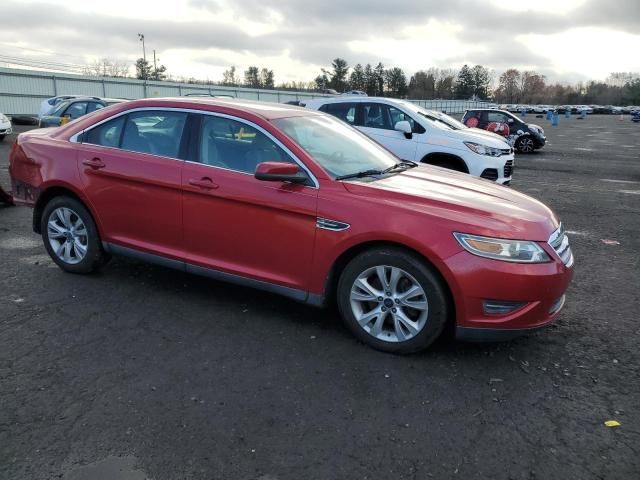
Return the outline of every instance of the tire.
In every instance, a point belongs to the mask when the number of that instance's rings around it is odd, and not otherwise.
[[[458,161],[449,158],[443,157],[430,159],[427,157],[420,162],[422,163],[463,173],[468,173],[466,166],[462,160]]]
[[[6,135],[7,134],[3,134],[1,135],[0,136],[0,141],[1,143],[4,139]]]
[[[97,228],[91,214],[81,202],[74,198],[66,196],[59,196],[50,200],[44,208],[41,220],[41,230],[45,248],[55,263],[63,270],[72,273],[85,274],[97,271],[111,258],[103,249]]]
[[[535,143],[533,139],[528,135],[522,135],[516,142],[516,149],[521,153],[532,153],[535,149]]]
[[[448,322],[449,314],[449,305],[445,288],[437,273],[419,257],[399,248],[387,247],[368,250],[358,255],[347,264],[340,277],[337,289],[337,302],[339,311],[345,324],[360,341],[378,350],[399,354],[407,354],[426,349],[440,336]],[[383,274],[389,289],[382,289],[381,275]],[[365,279],[367,286],[363,289],[361,279]],[[410,290],[416,293],[406,296]],[[422,290],[413,290],[416,285]]]

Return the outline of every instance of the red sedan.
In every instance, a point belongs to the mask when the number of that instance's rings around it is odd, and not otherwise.
[[[55,129],[42,129],[20,134],[11,152],[10,165],[14,201],[34,208],[33,225],[55,263],[70,273],[89,273],[103,266],[113,254],[127,255],[167,266],[277,293],[317,306],[336,301],[345,323],[359,339],[380,350],[404,353],[426,348],[451,324],[459,337],[469,339],[501,339],[550,323],[560,313],[573,272],[573,256],[559,220],[544,204],[511,189],[451,171],[402,161],[342,121],[318,112],[282,105],[215,99],[142,99],[109,107]]]

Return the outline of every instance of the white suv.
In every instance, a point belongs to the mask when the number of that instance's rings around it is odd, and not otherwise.
[[[457,129],[438,118],[438,113],[427,110],[407,101],[373,97],[361,97],[339,98],[315,98],[306,102],[306,107],[328,113],[348,123],[387,148],[401,159],[421,162],[467,173],[503,184],[507,184],[511,181],[514,162],[514,153],[512,147],[499,137],[470,129]]]
[[[5,136],[12,133],[12,125],[10,121],[4,114],[0,113],[0,141],[4,140]]]

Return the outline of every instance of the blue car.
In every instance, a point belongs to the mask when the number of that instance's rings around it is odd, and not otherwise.
[[[631,119],[632,121],[637,123],[640,122],[640,110],[637,110],[632,114]]]

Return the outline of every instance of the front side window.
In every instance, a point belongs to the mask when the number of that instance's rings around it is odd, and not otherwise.
[[[96,102],[90,102],[88,105],[86,113],[88,113],[87,114],[100,109],[104,108],[104,105],[101,104]]]
[[[267,161],[287,162],[294,163],[290,156],[266,135],[257,129],[245,123],[228,118],[209,115],[203,115],[200,128],[198,162],[207,165],[253,174],[258,164]]]
[[[487,120],[490,122],[506,123],[507,122],[507,118],[504,114],[496,112],[488,112],[487,116]]]
[[[127,117],[121,142],[121,149],[173,158],[178,158],[182,136],[187,117],[186,113],[182,112],[160,111],[143,111],[130,114]]]
[[[363,127],[371,128],[392,129],[388,111],[385,107],[385,105],[373,103],[371,104],[363,104]]]
[[[339,120],[329,116],[311,115],[277,119],[272,122],[310,155],[321,167],[331,175],[335,177],[352,174],[356,172],[368,170],[383,170],[396,164],[398,160],[395,156],[363,134],[345,124]]]
[[[81,116],[85,115],[87,107],[87,102],[75,102],[68,107],[63,115],[68,116],[72,119],[76,119],[81,117]]]

